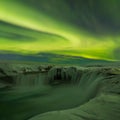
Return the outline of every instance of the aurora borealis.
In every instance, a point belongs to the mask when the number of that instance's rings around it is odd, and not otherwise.
[[[119,15],[120,9],[120,0],[61,0],[0,0],[0,51],[5,51],[14,52],[22,54],[36,54],[42,52],[60,54],[62,55],[79,56],[87,58],[106,60],[120,60],[120,13]]]

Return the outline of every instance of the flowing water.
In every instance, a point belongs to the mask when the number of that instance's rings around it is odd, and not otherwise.
[[[97,92],[98,92],[101,81],[105,79],[105,76],[97,71],[87,71],[75,70],[71,68],[70,70],[66,69],[63,70],[67,72],[59,71],[58,72],[56,68],[52,70],[47,73],[24,74],[19,74],[19,75],[15,77],[14,85],[15,86],[10,89],[2,90],[0,92],[0,98],[1,96],[0,103],[0,120],[25,120],[30,118],[38,114],[44,113],[50,111],[68,109],[80,106],[96,96]],[[61,82],[64,77],[64,81],[67,80],[67,82]],[[50,84],[50,82],[54,83],[56,84]]]

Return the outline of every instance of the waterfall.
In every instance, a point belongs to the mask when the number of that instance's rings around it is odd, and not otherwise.
[[[59,81],[57,84],[58,85],[55,89],[54,93],[49,96],[47,100],[46,100],[44,104],[47,104],[49,111],[52,111],[57,110],[57,114],[59,109],[60,111],[61,109],[60,113],[64,108],[64,110],[67,109],[66,111],[71,108],[75,108],[79,107],[84,104],[86,103],[97,95],[102,81],[106,78],[105,74],[102,74],[104,73],[100,71],[102,70],[83,68],[75,69],[74,67],[64,68],[58,67],[54,67],[56,68],[52,68],[48,73],[48,82],[51,86],[56,85],[52,83],[56,83],[56,81]],[[42,118],[44,114],[38,114],[40,115],[36,116],[28,120],[36,120],[37,118],[42,120]],[[45,117],[47,120],[47,116],[51,116],[53,112],[44,113],[46,114],[46,117]],[[64,86],[62,82],[64,77]],[[67,83],[65,82],[68,81]],[[49,109],[50,108],[52,109]]]
[[[87,101],[96,95],[99,87],[98,86],[103,79],[105,79],[105,75],[101,72],[98,70],[94,69],[90,70],[91,69],[85,69],[81,68],[77,69],[73,67],[66,68],[56,67],[54,68],[52,68],[48,73],[48,80],[50,85],[57,85],[61,86],[62,83],[66,84],[66,85],[65,89],[63,87],[62,89],[66,90],[69,84],[69,87],[70,85],[69,92],[70,90],[72,94],[73,91],[77,91],[74,93],[79,94],[79,104],[83,104],[82,103]],[[67,91],[63,91],[65,95],[65,93]]]
[[[23,90],[27,89],[26,90],[30,89],[30,90],[34,89],[38,89],[43,87],[44,86],[44,82],[46,78],[45,74],[43,73],[33,73],[35,74],[31,73],[33,74],[29,73],[31,74],[18,74],[15,79],[15,83],[14,81],[15,85],[15,88],[18,89],[23,89],[21,90],[25,89]]]
[[[1,99],[9,101],[10,99],[10,101],[13,100],[23,99],[28,97],[29,96],[38,95],[42,96],[40,95],[46,94],[46,90],[50,89],[49,88],[48,86],[44,84],[44,83],[46,79],[46,74],[42,73],[35,73],[25,74],[21,73],[19,74],[15,77],[14,78],[14,84],[11,89],[7,92],[7,95],[6,95]]]
[[[62,67],[54,67],[52,68],[48,71],[40,73],[25,73],[27,74],[19,73],[15,73],[17,74],[13,76],[14,83],[8,90],[2,91],[1,92],[1,97],[0,102],[4,102],[4,106],[5,106],[7,111],[8,107],[11,111],[11,107],[16,106],[14,110],[14,112],[15,120],[20,116],[19,120],[21,120],[21,118],[28,119],[38,114],[44,115],[42,113],[53,111],[66,110],[73,108],[77,108],[83,106],[91,101],[91,99],[99,97],[99,95],[101,95],[103,91],[108,92],[112,92],[112,94],[117,91],[119,94],[119,79],[120,77],[118,71],[113,70],[104,68],[100,68],[92,67],[93,68],[83,67],[78,68],[76,67],[66,67],[60,66]],[[20,111],[28,111],[24,113]],[[8,119],[11,115],[11,112],[9,116]]]

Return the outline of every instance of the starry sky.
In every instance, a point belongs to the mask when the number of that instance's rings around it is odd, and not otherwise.
[[[11,53],[13,52],[26,55],[30,54],[34,55],[40,53],[48,53],[73,56],[78,56],[92,59],[96,59],[114,61],[120,61],[120,0],[0,0],[0,52],[5,51]]]

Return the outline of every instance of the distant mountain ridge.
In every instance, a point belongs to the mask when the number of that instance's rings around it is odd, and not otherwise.
[[[98,64],[109,64],[120,63],[118,62],[109,61],[103,60],[98,60],[85,58],[76,56],[71,56],[61,55],[49,53],[41,53],[33,55],[23,55],[15,53],[2,53],[1,51],[0,56],[0,61],[14,61],[29,62],[35,62],[55,64],[65,64],[76,65],[80,65],[95,64],[93,65]]]

